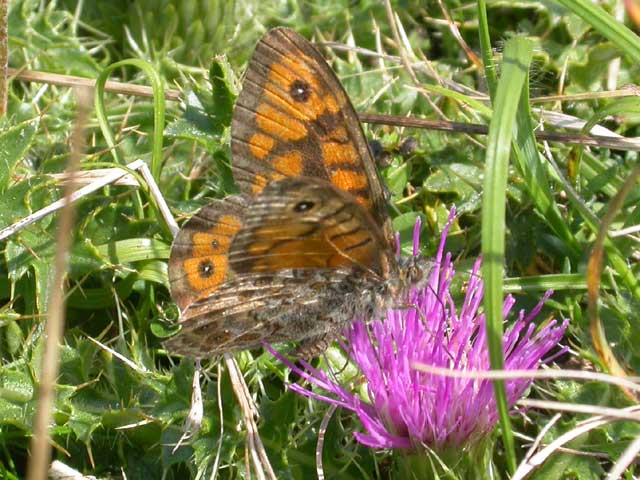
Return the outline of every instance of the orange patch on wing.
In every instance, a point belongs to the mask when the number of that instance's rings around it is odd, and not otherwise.
[[[323,99],[323,103],[326,110],[332,114],[338,113],[342,108],[346,102],[346,98],[345,94],[341,91],[337,92],[333,92],[327,95]]]
[[[287,178],[287,175],[280,173],[275,172],[270,175],[270,180],[273,181],[277,181],[282,179]]]
[[[326,267],[329,257],[334,254],[335,250],[327,240],[320,230],[314,232],[315,226],[299,222],[284,222],[276,225],[260,227],[255,233],[256,240],[247,248],[248,259],[252,261],[251,271],[273,271],[292,268],[313,268]]]
[[[286,93],[281,92],[280,88],[285,89],[290,88],[286,85],[280,85],[272,81],[272,83],[265,84],[264,99],[281,111],[287,116],[303,122],[307,122],[315,119],[317,113],[310,109],[306,108],[304,104],[300,105],[293,102],[288,96],[288,90],[285,90]],[[279,87],[275,88],[271,85],[275,83]]]
[[[350,170],[342,169],[337,169],[331,173],[331,183],[340,189],[346,191],[360,190],[365,188],[368,184],[366,176],[362,173]]]
[[[287,241],[276,244],[263,245],[262,248],[256,249],[256,256],[261,255],[264,257],[257,259],[251,270],[258,271],[268,271],[299,268],[316,268],[327,267],[328,256],[333,252],[325,240],[317,237],[312,237],[304,239]]]
[[[373,205],[371,199],[360,195],[356,195],[358,196],[355,196],[356,201],[368,210],[370,210],[371,209]]]
[[[375,242],[370,242],[356,248],[346,251],[342,248],[339,249],[341,253],[335,254],[329,259],[328,266],[335,267],[352,264],[354,262],[364,265],[371,265],[374,261],[376,255]],[[346,247],[357,244],[353,242],[344,246]]]
[[[275,63],[271,65],[269,76],[270,83],[268,82],[265,86],[266,99],[292,117],[304,121],[310,121],[315,119],[319,113],[317,108],[318,102],[317,94],[318,86],[316,80],[310,72],[304,72],[300,65],[293,64],[285,57],[281,63]],[[293,85],[296,81],[301,81],[307,84],[309,88],[309,98],[304,102],[297,102],[290,97],[290,93]]]
[[[183,267],[189,284],[195,291],[213,290],[224,280],[228,269],[228,260],[227,256],[233,237],[241,227],[241,222],[237,217],[230,215],[223,215],[217,220],[215,225],[207,231],[195,233],[192,238],[193,248],[190,257],[184,261]]]
[[[371,237],[370,233],[363,229],[355,232],[351,234],[337,237],[333,242],[336,247],[341,251],[353,246],[358,245],[362,243],[366,240]],[[369,243],[361,247],[355,248],[349,252],[349,256],[352,256],[359,251],[364,249]]]
[[[330,166],[344,164],[357,165],[359,160],[357,151],[351,143],[342,144],[330,141],[322,144],[322,158],[323,162],[326,166]]]
[[[361,225],[357,219],[353,218],[352,220],[334,225],[324,231],[324,235],[331,244],[332,248],[338,252],[329,260],[329,266],[334,266],[342,265],[354,261],[364,265],[368,265],[374,262],[376,251],[375,247],[376,243],[368,240],[372,240],[372,234],[365,228]]]
[[[304,138],[307,134],[307,130],[304,124],[281,111],[268,104],[264,103],[258,106],[257,110],[256,123],[259,129],[268,134],[279,138],[285,141],[295,141]]]
[[[273,159],[273,165],[276,170],[286,176],[291,177],[301,175],[304,167],[301,154],[295,151],[293,151],[288,153],[278,156]]]
[[[249,142],[249,149],[252,155],[259,159],[264,159],[271,151],[275,145],[275,141],[272,137],[268,136],[258,133],[251,135]]]
[[[239,219],[231,215],[223,215],[217,220],[215,225],[207,231],[195,233],[192,238],[193,244],[192,256],[197,258],[212,255],[225,255],[229,249],[233,235],[240,229],[241,223]]]
[[[309,65],[313,65],[315,61],[304,55],[298,55],[294,56],[283,56],[279,58],[279,61],[272,64],[270,70],[270,79],[287,90],[297,80],[301,80],[310,85],[313,91],[317,92],[319,88],[320,83],[313,70]]]
[[[263,175],[259,174],[256,174],[253,178],[253,184],[251,185],[252,193],[257,194],[261,192],[267,184],[268,182],[267,178]]]
[[[338,125],[326,135],[322,137],[323,141],[332,142],[330,141],[341,143],[346,143],[349,139],[349,137],[346,128],[342,125]]]

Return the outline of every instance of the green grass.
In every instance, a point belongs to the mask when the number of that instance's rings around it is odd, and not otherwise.
[[[638,152],[537,143],[532,133],[540,117],[531,113],[528,98],[606,90],[609,62],[622,54],[617,84],[639,83],[639,38],[590,2],[488,2],[485,23],[476,3],[444,2],[469,46],[490,69],[481,72],[468,61],[435,2],[392,2],[415,52],[423,52],[439,76],[453,83],[439,83],[417,68],[418,86],[400,64],[342,51],[324,51],[359,111],[440,119],[416,87],[422,85],[448,120],[490,125],[488,137],[386,127],[366,127],[368,137],[381,141],[390,163],[381,169],[393,203],[394,222],[406,250],[416,214],[424,217],[423,252],[432,256],[452,203],[459,212],[447,244],[463,273],[481,252],[486,256],[487,310],[496,339],[501,327],[494,313],[506,291],[516,292],[519,308],[530,308],[548,287],[556,291],[540,318],[570,318],[566,342],[573,349],[558,361],[563,368],[608,370],[592,349],[586,305],[585,268],[603,214],[638,160]],[[319,41],[347,43],[376,51],[376,27],[386,54],[398,55],[383,4],[371,0],[319,2],[220,2],[160,0],[78,2],[65,0],[44,5],[34,0],[10,1],[9,26],[10,66],[92,78],[111,79],[183,91],[182,103],[96,92],[98,106],[87,123],[88,151],[82,169],[125,164],[139,158],[146,160],[175,216],[181,221],[210,200],[235,191],[230,171],[229,130],[231,110],[245,64],[257,40],[270,27],[283,24]],[[218,451],[221,478],[245,477],[245,431],[227,372],[212,361],[205,364],[208,375],[203,387],[205,414],[201,430],[174,453],[190,403],[193,362],[169,357],[160,344],[179,316],[167,290],[167,261],[171,238],[146,190],[112,185],[80,201],[70,258],[66,324],[52,429],[54,457],[85,473],[102,478],[208,478]],[[42,353],[44,316],[50,297],[57,215],[41,220],[0,245],[0,478],[23,478],[26,473]],[[65,171],[76,108],[74,92],[68,88],[14,80],[10,85],[8,115],[0,120],[0,229],[60,198],[62,190],[51,175]],[[287,392],[285,384],[295,380],[271,355],[256,351],[236,355],[260,412],[260,433],[278,478],[314,478],[317,431],[328,407]],[[631,376],[640,370],[640,296],[637,240],[628,236],[607,239],[599,312],[607,339]],[[581,436],[569,447],[602,456],[556,453],[537,473],[537,478],[600,478],[639,432],[637,424],[621,420]],[[389,478],[395,453],[373,451],[357,443],[351,434],[360,427],[352,415],[337,409],[325,434],[323,462],[326,478]],[[632,98],[534,104],[607,127],[626,137],[640,136],[637,101]],[[619,389],[596,382],[553,381],[532,389],[533,397],[619,408],[631,404]],[[527,421],[516,415],[495,432],[494,462],[503,476],[522,460],[526,443],[516,434],[512,450],[501,443],[515,432],[535,437],[554,413],[530,409]],[[612,225],[615,230],[640,223],[638,186],[628,194]],[[547,443],[574,427],[585,416],[567,413],[544,437]],[[344,356],[335,347],[314,363],[340,371]],[[133,362],[135,369],[92,340],[97,340]],[[418,146],[409,153],[400,146],[411,136]],[[490,94],[491,102],[479,100],[474,93]],[[348,368],[339,378],[347,378],[355,372]],[[546,123],[545,130],[563,130]]]

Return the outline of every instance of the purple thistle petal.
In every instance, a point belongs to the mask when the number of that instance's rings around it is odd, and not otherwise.
[[[482,259],[477,259],[473,266],[462,305],[457,309],[450,288],[454,273],[451,254],[444,251],[447,233],[455,217],[456,210],[452,208],[441,238],[427,286],[420,290],[412,289],[406,302],[417,307],[403,310],[389,309],[383,319],[366,324],[359,318],[344,333],[346,342],[340,341],[341,346],[359,368],[367,383],[367,400],[346,390],[321,371],[302,361],[300,369],[268,345],[264,345],[270,352],[313,386],[313,390],[294,384],[290,389],[307,397],[340,406],[355,413],[360,420],[364,432],[353,433],[361,444],[377,448],[421,449],[425,445],[435,450],[466,447],[476,443],[492,431],[498,419],[491,380],[448,377],[415,370],[410,366],[415,363],[466,371],[486,371],[490,369],[486,338],[485,315],[479,312],[483,301],[484,287],[479,274]],[[558,344],[569,323],[565,320],[559,325],[554,319],[537,331],[533,321],[552,292],[548,291],[528,315],[521,311],[513,325],[506,329],[503,338],[505,369],[537,369],[540,364],[555,358],[558,354],[543,360],[546,354]],[[512,407],[531,385],[531,379],[505,380],[508,404]],[[515,299],[509,295],[504,299],[503,316],[507,317],[515,305]],[[420,221],[418,217],[414,230],[413,253],[419,252]]]
[[[421,223],[421,218],[418,216],[416,219],[414,226],[413,235],[413,250],[412,252],[414,256],[418,255],[419,251],[420,243],[419,244],[420,236]]]

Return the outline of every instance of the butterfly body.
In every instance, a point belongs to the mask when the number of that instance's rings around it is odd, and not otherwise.
[[[406,263],[399,263],[383,190],[357,116],[337,78],[313,46],[293,31],[279,28],[269,31],[258,44],[247,69],[243,89],[237,101],[232,120],[232,169],[241,194],[214,202],[197,213],[178,234],[171,251],[169,269],[172,296],[181,310],[182,331],[165,343],[171,351],[199,358],[225,352],[259,347],[264,342],[300,341],[299,352],[307,356],[321,351],[357,315],[373,315],[385,308],[401,303],[409,286],[422,277],[429,264],[418,258]]]

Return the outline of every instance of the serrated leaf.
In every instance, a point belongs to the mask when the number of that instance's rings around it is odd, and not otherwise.
[[[185,112],[182,118],[171,123],[165,130],[165,135],[197,141],[208,149],[212,153],[220,147],[222,139],[227,136],[226,132],[230,125],[235,95],[231,85],[231,71],[227,61],[224,57],[217,57],[213,62],[210,72],[211,91],[198,84],[193,84],[192,91],[187,94]]]
[[[91,440],[92,434],[95,430],[101,427],[100,416],[81,409],[74,405],[68,421],[65,426],[69,427],[76,437],[79,440],[86,444],[89,444]]]
[[[13,288],[19,279],[26,275],[31,267],[34,274],[37,311],[43,311],[48,299],[48,287],[55,248],[53,237],[50,227],[52,216],[48,216],[10,238],[4,250],[4,256],[7,264],[8,276]],[[7,190],[4,195],[0,196],[0,227],[8,226],[17,220],[22,219],[33,211],[43,207],[49,200],[47,192],[41,187],[50,181],[47,176],[31,178],[16,184]]]
[[[232,71],[226,57],[219,56],[214,59],[209,72],[209,78],[212,85],[212,89],[211,93],[212,99],[212,103],[207,110],[210,115],[219,121],[222,126],[230,126],[235,96],[231,83]]]
[[[32,119],[13,126],[3,126],[0,130],[0,194],[3,194],[7,189],[9,185],[16,166],[22,160],[29,149],[34,139],[39,123],[38,119]]]

